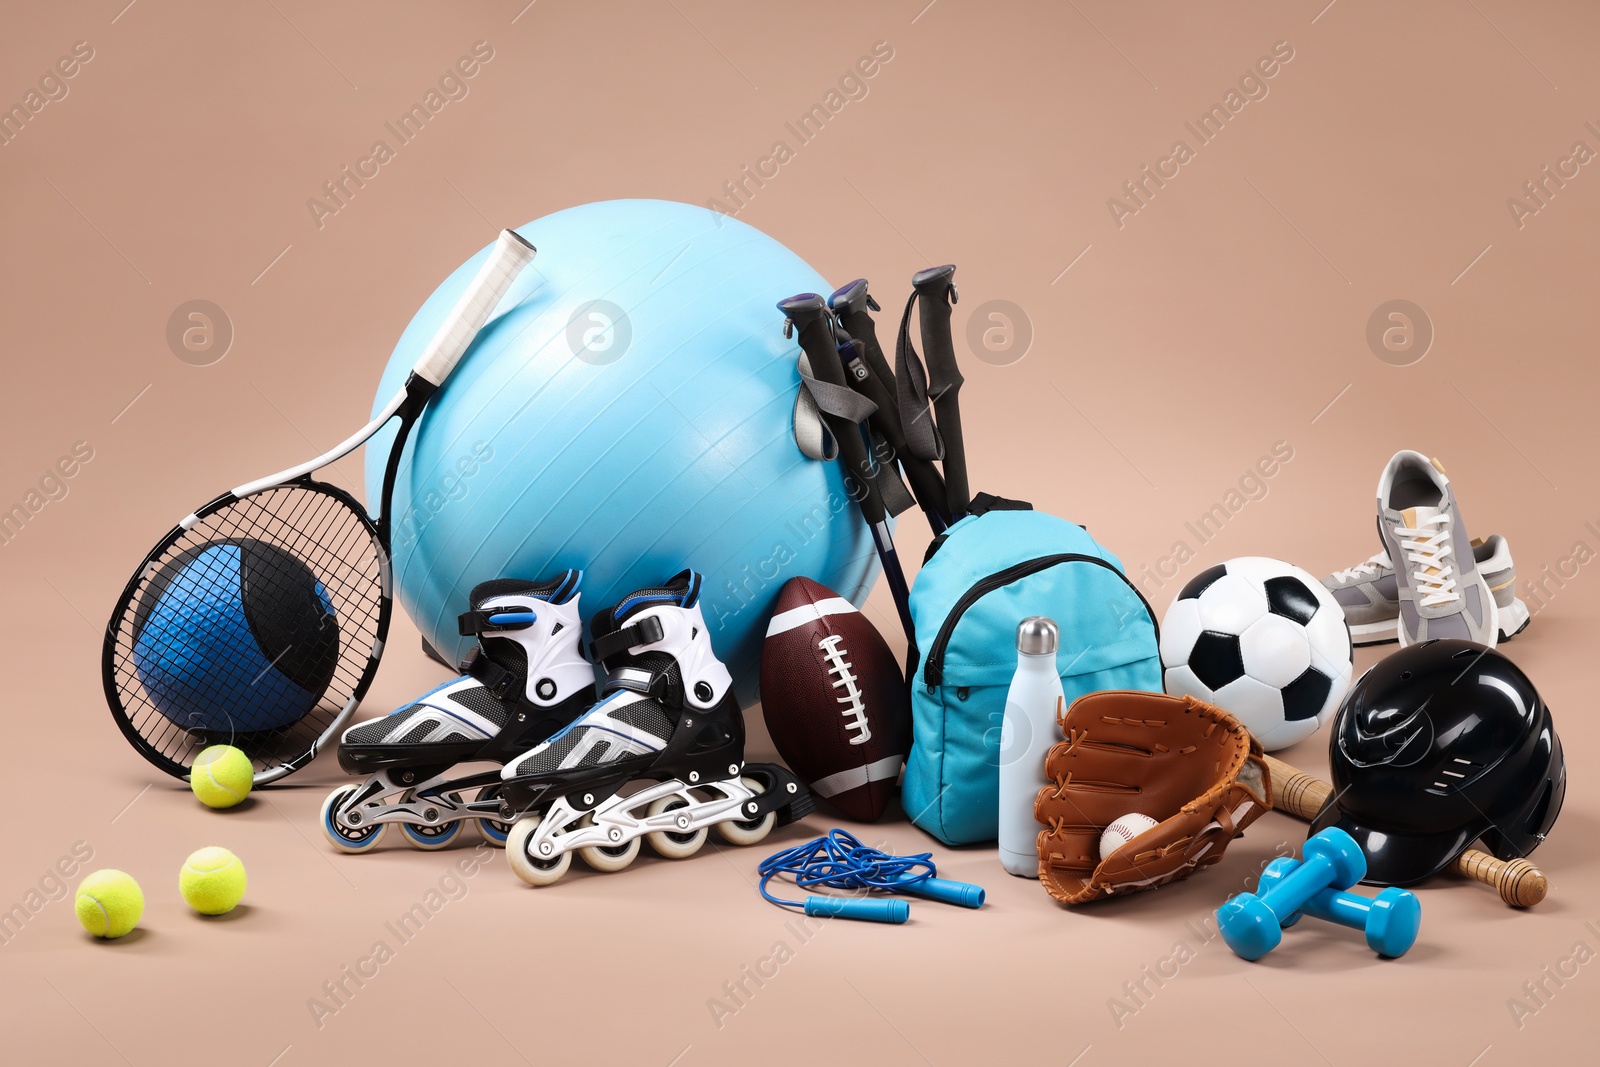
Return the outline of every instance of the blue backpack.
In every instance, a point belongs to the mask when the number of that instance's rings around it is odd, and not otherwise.
[[[913,710],[913,741],[902,781],[902,803],[911,821],[948,845],[993,841],[998,835],[999,742],[1007,693],[1017,663],[1016,630],[1022,618],[1039,614],[1055,620],[1060,632],[1058,667],[1067,704],[1087,693],[1106,689],[1163,690],[1156,619],[1146,599],[1124,575],[1120,562],[1076,524],[1032,509],[1030,505],[979,494],[970,513],[935,539],[911,590],[910,606],[916,637],[907,663]]]

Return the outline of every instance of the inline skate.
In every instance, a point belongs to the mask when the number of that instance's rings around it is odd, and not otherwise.
[[[568,870],[574,850],[596,871],[618,871],[632,863],[646,838],[657,853],[672,859],[686,858],[702,848],[713,825],[730,844],[747,845],[763,840],[774,827],[808,815],[814,804],[805,786],[781,766],[744,763],[745,729],[729,672],[714,653],[699,603],[702,576],[686,569],[660,588],[638,590],[593,619],[591,654],[608,672],[599,702],[563,730],[507,764],[502,774],[501,818],[514,823],[505,848],[516,875],[533,886],[552,884]]]
[[[322,806],[322,828],[332,846],[350,854],[375,849],[391,823],[398,823],[411,845],[429,850],[447,847],[471,819],[489,844],[503,846],[511,826],[498,820],[501,765],[567,725],[595,702],[594,669],[581,653],[583,627],[579,607],[580,571],[568,571],[552,582],[539,583],[509,578],[484,582],[471,591],[471,610],[459,617],[459,633],[479,640],[461,676],[389,715],[354,726],[345,731],[338,749],[339,762],[347,772],[368,775],[365,781],[335,789]],[[463,763],[491,763],[497,766],[461,776],[452,776]]]

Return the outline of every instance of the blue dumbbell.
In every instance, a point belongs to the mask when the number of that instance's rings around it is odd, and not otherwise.
[[[1304,915],[1363,931],[1369,946],[1382,957],[1395,958],[1401,956],[1414,944],[1420,927],[1421,915],[1420,902],[1414,893],[1397,887],[1387,887],[1374,898],[1329,888],[1319,892],[1298,911],[1283,920],[1281,926],[1288,929]],[[1261,875],[1259,891],[1267,892],[1301,864],[1291,857],[1282,857],[1271,862]]]
[[[1305,860],[1286,872],[1260,895],[1245,893],[1229,899],[1217,912],[1219,929],[1225,942],[1239,956],[1248,960],[1258,960],[1280,943],[1283,925],[1292,925],[1306,905],[1322,891],[1330,888],[1344,890],[1357,883],[1366,874],[1366,859],[1358,844],[1345,831],[1331,827],[1308,839],[1304,847]]]

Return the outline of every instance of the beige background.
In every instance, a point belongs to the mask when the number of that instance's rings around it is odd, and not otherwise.
[[[1240,1044],[1295,1062],[1488,1064],[1590,1054],[1600,971],[1570,961],[1577,944],[1600,950],[1592,689],[1600,568],[1569,562],[1600,549],[1592,438],[1600,170],[1586,165],[1520,226],[1506,201],[1582,142],[1600,151],[1599,15],[1587,4],[1297,2],[1277,4],[818,3],[780,7],[716,1],[424,5],[104,1],[8,6],[0,39],[0,103],[18,102],[80,40],[94,55],[0,152],[6,378],[0,504],[18,502],[80,440],[94,456],[0,553],[6,720],[0,763],[12,808],[0,905],[20,903],[75,846],[142,879],[149,901],[141,934],[114,945],[92,944],[63,902],[49,903],[0,949],[0,1045],[8,1062],[452,1062],[779,1063],[808,1061],[1125,1063],[1153,1057],[1232,1061]],[[469,851],[334,856],[314,824],[319,801],[344,776],[329,758],[228,815],[207,813],[121,742],[99,694],[99,631],[129,570],[161,530],[213,491],[310,456],[363,420],[388,349],[424,296],[497,230],[582,201],[641,195],[704,203],[782,139],[795,153],[739,215],[785,242],[836,283],[864,274],[888,297],[924,264],[959,263],[958,331],[986,301],[1011,301],[1032,326],[1030,350],[964,363],[973,482],[1087,523],[1161,604],[1199,567],[1242,553],[1284,556],[1321,574],[1373,552],[1372,491],[1384,460],[1402,446],[1443,457],[1475,533],[1507,533],[1524,576],[1567,571],[1510,651],[1554,705],[1572,771],[1565,813],[1537,857],[1553,880],[1548,902],[1516,915],[1481,887],[1443,880],[1425,890],[1423,940],[1404,961],[1378,963],[1348,931],[1303,929],[1260,965],[1246,965],[1194,932],[1220,900],[1304,831],[1272,814],[1207,875],[1142,899],[1066,914],[1033,884],[1004,876],[990,850],[935,851],[943,874],[988,885],[990,906],[976,913],[918,902],[907,928],[828,924],[803,943],[749,884],[763,846],[526,890],[495,856],[469,880],[451,877]],[[429,126],[320,229],[305,204],[480,40],[494,56]],[[182,857],[210,842],[234,847],[250,869],[249,909],[222,923],[186,914],[174,886]],[[1425,359],[1403,368],[1379,361],[1364,336],[1373,309],[1393,298],[1417,302],[1437,331]],[[164,338],[168,315],[192,298],[218,303],[236,331],[227,357],[207,367],[180,362]],[[363,712],[382,713],[439,679],[404,620]],[[1205,545],[1185,529],[1280,441],[1294,458]],[[1280,41],[1293,55],[1209,145],[1185,130]],[[808,145],[785,131],[882,40],[894,55]],[[1183,138],[1195,156],[1119,229],[1106,202]],[[384,939],[395,955],[319,1029],[307,1002]],[[708,1003],[783,940],[794,953],[719,1029]],[[1109,1003],[1184,942],[1194,956],[1118,1025]],[[433,890],[447,903],[403,946],[386,927]],[[1519,1028],[1507,1001],[1561,968],[1569,976]],[[869,832],[894,850],[922,850],[930,839],[897,820]],[[1181,540],[1198,554],[1169,578],[1152,577]],[[1325,731],[1287,756],[1325,768]],[[907,520],[901,548],[918,559],[927,531]],[[871,610],[894,631],[881,587]],[[816,816],[784,841],[831,825]]]

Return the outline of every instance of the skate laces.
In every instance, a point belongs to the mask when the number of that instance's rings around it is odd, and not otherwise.
[[[1409,565],[1410,578],[1416,585],[1422,606],[1430,607],[1454,602],[1460,599],[1455,569],[1452,564],[1453,548],[1449,525],[1451,516],[1447,510],[1417,508],[1410,526],[1403,521],[1396,524],[1394,532]]]
[[[1380,551],[1368,559],[1351,567],[1336,571],[1330,576],[1336,581],[1361,581],[1378,576],[1391,565],[1387,551]]]

